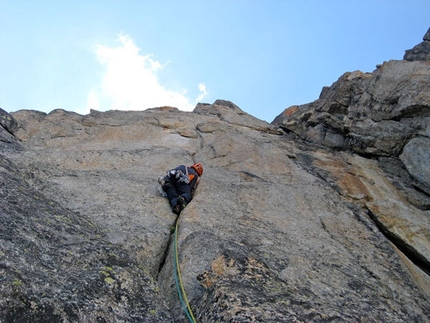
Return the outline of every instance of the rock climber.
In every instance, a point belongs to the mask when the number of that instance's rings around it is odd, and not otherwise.
[[[182,211],[192,199],[200,179],[203,173],[203,166],[199,163],[195,163],[190,167],[182,165],[168,171],[166,175],[159,178],[158,181],[162,186],[163,191],[165,192],[174,213],[179,215]]]

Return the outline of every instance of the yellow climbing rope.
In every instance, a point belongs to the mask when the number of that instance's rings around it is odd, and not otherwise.
[[[178,216],[176,223],[174,237],[174,267],[175,281],[180,301],[185,312],[188,318],[192,323],[196,323],[193,313],[188,301],[182,281],[180,269],[178,255],[178,228],[180,216]]]

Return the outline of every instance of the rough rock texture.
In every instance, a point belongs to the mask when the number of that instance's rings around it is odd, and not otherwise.
[[[202,162],[205,167],[203,178],[195,198],[183,212],[179,221],[179,258],[184,286],[196,319],[201,322],[351,321],[420,322],[429,316],[428,277],[392,245],[373,221],[379,216],[385,216],[382,206],[391,203],[402,208],[409,204],[396,202],[400,194],[375,161],[349,153],[334,152],[305,144],[289,135],[282,135],[271,125],[247,115],[231,102],[218,100],[213,104],[199,104],[193,113],[181,112],[170,107],[138,112],[92,112],[85,116],[59,110],[46,114],[33,111],[18,111],[2,130],[17,137],[1,143],[2,161],[1,215],[6,225],[2,226],[1,263],[3,296],[0,305],[1,318],[6,322],[45,321],[115,322],[186,321],[177,295],[173,274],[173,258],[170,233],[175,218],[155,179],[170,168],[182,163]],[[428,222],[420,223],[412,216],[408,219],[412,230],[427,230]],[[372,201],[373,209],[362,201]]]
[[[143,111],[93,111],[85,116],[57,109],[48,114],[25,110],[9,114],[0,109],[0,215],[2,222],[0,237],[0,322],[188,322],[178,296],[173,273],[174,252],[172,231],[176,218],[159,189],[156,178],[179,164],[203,163],[204,173],[195,197],[178,219],[178,260],[188,301],[198,322],[426,322],[430,316],[430,204],[427,160],[429,133],[429,62],[390,61],[371,74],[357,72],[344,74],[331,88],[325,88],[320,99],[308,105],[292,107],[279,116],[272,125],[251,116],[229,101],[218,100],[212,104],[198,104],[193,112],[182,112],[170,106]]]
[[[423,38],[423,42],[417,45],[412,49],[406,51],[404,56],[404,60],[413,61],[429,61],[430,59],[430,27],[429,29]]]
[[[59,177],[78,176],[74,170],[68,170],[67,174],[59,175],[59,170],[48,169],[49,165],[38,167],[40,161],[29,159],[25,161],[26,153],[18,143],[12,140],[0,142],[0,212],[1,222],[0,237],[1,241],[0,254],[0,322],[172,322],[172,316],[159,292],[159,288],[147,270],[129,248],[125,248],[109,239],[109,227],[102,223],[96,223],[85,211],[81,212],[69,203],[63,203],[63,198],[71,201],[74,197],[72,192],[80,190],[78,186],[63,188],[69,196],[62,196],[60,191],[55,191],[55,179]],[[0,138],[4,138],[13,123],[0,127]],[[14,156],[21,160],[21,168],[7,157]],[[82,202],[92,204],[93,198],[89,196]],[[46,150],[39,158],[49,155]],[[46,177],[51,177],[50,181],[45,181]],[[60,156],[58,162],[62,163]]]

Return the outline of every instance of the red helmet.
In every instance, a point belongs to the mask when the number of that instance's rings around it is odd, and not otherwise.
[[[196,163],[192,165],[191,168],[192,168],[196,171],[199,176],[202,176],[203,172],[203,168],[201,164],[200,163]]]

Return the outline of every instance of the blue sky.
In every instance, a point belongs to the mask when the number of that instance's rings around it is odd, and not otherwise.
[[[0,107],[9,112],[26,109],[48,112],[58,108],[85,114],[92,108],[101,111],[113,109],[138,110],[167,105],[188,111],[192,110],[197,102],[212,103],[217,99],[230,100],[251,115],[270,122],[287,107],[317,100],[323,86],[329,86],[345,72],[357,70],[372,72],[376,65],[392,59],[399,60],[403,58],[404,52],[419,43],[430,26],[430,1],[362,0],[358,1],[334,0],[317,1],[303,0],[229,0],[205,1],[192,0],[170,1],[160,0],[84,1],[0,0]]]

